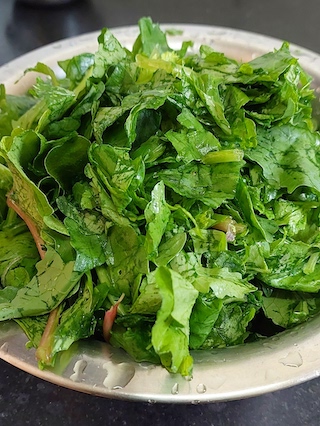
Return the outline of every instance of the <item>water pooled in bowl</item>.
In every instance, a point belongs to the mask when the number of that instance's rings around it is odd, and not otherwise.
[[[75,364],[73,369],[74,373],[70,376],[70,379],[75,382],[79,382],[83,380],[84,378],[84,371],[87,366],[87,361],[86,361],[82,359],[81,360],[77,360]]]
[[[301,354],[298,352],[289,352],[285,357],[280,359],[279,362],[284,365],[290,367],[299,367],[303,364],[303,360]]]
[[[0,348],[1,351],[7,353],[9,348],[9,346],[8,342],[6,342],[2,344]]]
[[[125,362],[119,364],[115,364],[110,361],[104,364],[103,367],[107,372],[107,375],[103,382],[103,384],[106,388],[114,390],[117,389],[121,389],[125,387],[133,378],[135,373],[135,369],[133,365]]]
[[[179,385],[180,384],[176,383],[172,386],[171,391],[171,392],[174,396],[175,395],[179,393]]]
[[[196,389],[197,393],[201,394],[205,393],[207,389],[205,385],[202,383],[201,383],[197,385]]]
[[[141,362],[137,364],[143,369],[146,370],[152,370],[156,368],[156,364],[152,364],[149,362]]]

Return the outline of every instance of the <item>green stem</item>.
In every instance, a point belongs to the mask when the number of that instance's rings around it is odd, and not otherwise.
[[[100,266],[95,268],[100,283],[105,285],[110,289],[113,287],[108,273],[105,266]],[[112,295],[108,292],[107,296],[112,306],[113,305],[117,302],[117,299]],[[121,316],[126,314],[126,312],[124,308],[120,303],[118,306],[118,312]]]
[[[170,209],[170,210],[175,211],[181,210],[186,217],[191,220],[197,230],[199,229],[199,227],[196,221],[192,215],[185,209],[181,206],[179,205],[172,206],[168,204],[167,204]]]
[[[13,209],[9,208],[8,207],[7,215],[5,220],[2,226],[4,228],[9,227],[16,221],[17,215],[17,214]]]
[[[228,149],[230,150],[213,151],[208,153],[203,157],[202,162],[207,165],[219,163],[238,162],[242,160],[244,154],[242,150],[238,149]]]
[[[40,343],[36,351],[36,357],[40,364],[44,366],[52,365],[53,360],[52,357],[52,349],[54,338],[54,334],[59,322],[62,309],[62,305],[60,305],[50,312],[48,320],[44,331],[42,335]]]

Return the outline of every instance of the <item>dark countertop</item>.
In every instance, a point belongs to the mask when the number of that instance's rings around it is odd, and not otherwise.
[[[270,0],[266,1],[244,0],[158,0],[81,0],[67,6],[34,8],[12,0],[0,0],[0,65],[5,63],[33,49],[60,39],[100,29],[104,26],[111,27],[133,24],[142,16],[151,16],[156,22],[209,24],[248,30],[287,40],[320,53],[320,39],[319,35],[320,5],[319,0]],[[240,425],[310,425],[319,425],[320,405],[320,378],[291,388],[244,400],[197,405],[152,404],[111,400],[75,392],[38,379],[0,360],[0,426],[19,425],[104,425],[195,425]]]

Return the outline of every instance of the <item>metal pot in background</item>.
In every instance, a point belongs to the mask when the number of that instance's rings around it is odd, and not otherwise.
[[[18,3],[35,6],[41,6],[39,7],[46,6],[54,6],[61,5],[65,4],[72,3],[79,0],[18,0]]]

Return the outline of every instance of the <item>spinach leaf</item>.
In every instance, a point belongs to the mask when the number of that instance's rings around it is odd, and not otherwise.
[[[190,348],[195,349],[199,349],[203,344],[207,338],[219,316],[220,312],[222,308],[223,304],[222,300],[217,298],[211,293],[204,294],[199,294],[194,306],[190,319]]]
[[[59,61],[58,63],[60,67],[65,73],[65,78],[69,80],[70,84],[70,89],[72,89],[78,85],[85,76],[88,70],[93,67],[94,61],[94,54],[90,53],[84,53],[63,61]]]
[[[98,50],[95,54],[94,58],[93,71],[93,77],[97,79],[102,79],[106,75],[108,75],[108,71],[111,65],[115,65],[120,62],[126,58],[127,54],[126,50],[122,47],[118,40],[113,36],[110,30],[104,28],[98,38],[99,45]]]
[[[320,188],[319,159],[317,153],[317,147],[318,135],[303,128],[289,125],[274,127],[270,129],[259,128],[257,133],[258,141],[258,146],[253,150],[249,150],[246,154],[251,161],[254,161],[262,167],[264,175],[267,181],[277,188],[286,188],[290,194],[299,186],[306,186],[314,189],[319,192]]]
[[[200,164],[192,164],[182,165],[177,168],[162,170],[158,172],[159,179],[163,180],[164,184],[182,196],[195,200],[200,200],[205,204],[213,208],[217,208],[225,201],[234,197],[237,184],[239,177],[239,173],[242,163],[240,162],[234,162],[229,165],[228,169],[222,164],[218,164],[213,167]]]
[[[0,232],[0,282],[2,287],[12,286],[18,288],[24,287],[31,279],[36,272],[35,265],[39,258],[37,249],[32,236],[23,222],[19,220],[16,220],[4,227]]]
[[[144,245],[144,240],[138,237],[139,236],[132,227],[124,227],[114,226],[110,229],[109,238],[109,242],[111,249],[112,259],[107,268],[107,273],[109,274],[111,283],[116,287],[120,294],[125,293],[129,298],[131,295],[131,289],[133,283],[139,274],[146,274],[148,271],[148,262]]]
[[[156,280],[162,299],[162,304],[157,314],[157,318],[152,330],[152,343],[155,351],[159,356],[163,365],[174,373],[179,373],[185,376],[190,376],[192,369],[192,358],[189,353],[189,318],[198,293],[189,282],[176,272],[162,266],[158,268],[155,276]],[[177,303],[178,299],[181,302]]]
[[[145,210],[145,216],[147,224],[146,241],[146,249],[149,257],[151,258],[155,257],[158,253],[158,247],[160,243],[169,220],[170,215],[171,213],[170,209],[166,203],[164,191],[165,189],[163,182],[160,181],[154,188],[151,194],[151,200],[147,206]]]
[[[74,266],[74,262],[64,263],[58,254],[53,249],[48,248],[45,258],[36,264],[37,273],[25,286],[20,288],[13,294],[9,297],[5,289],[0,291],[0,316],[1,320],[40,315],[46,314],[59,305],[70,293],[76,284],[80,281],[81,275],[73,270]]]
[[[53,332],[51,339],[52,344],[50,354],[50,359],[40,359],[39,361],[42,366],[54,365],[55,358],[58,353],[66,350],[76,341],[92,336],[94,332],[96,324],[96,319],[93,314],[96,302],[94,295],[93,285],[91,277],[87,275],[84,287],[79,293],[79,295],[75,302],[71,306],[64,310],[59,319],[59,323]]]
[[[9,136],[12,131],[14,126],[14,122],[18,119],[35,104],[35,100],[31,96],[27,95],[22,96],[18,96],[6,94],[5,86],[2,84],[0,84],[0,139],[4,136]]]
[[[311,317],[318,313],[320,308],[319,299],[317,294],[304,293],[280,290],[275,290],[267,297],[262,297],[262,307],[266,317],[270,318],[275,324],[285,328],[290,328],[305,321],[306,319]]]
[[[257,293],[248,298],[248,301],[243,303],[232,302],[223,304],[217,320],[215,321],[214,326],[206,338],[201,347],[203,349],[207,349],[215,347],[222,347],[235,345],[244,343],[249,335],[248,325],[260,308],[261,304],[260,300],[261,298],[261,294]]]
[[[123,348],[136,362],[150,362],[154,364],[159,364],[160,362],[158,355],[155,352],[151,343],[151,330],[154,322],[154,318],[140,315],[128,315],[117,319],[112,331],[112,335],[110,341],[113,346]]]

